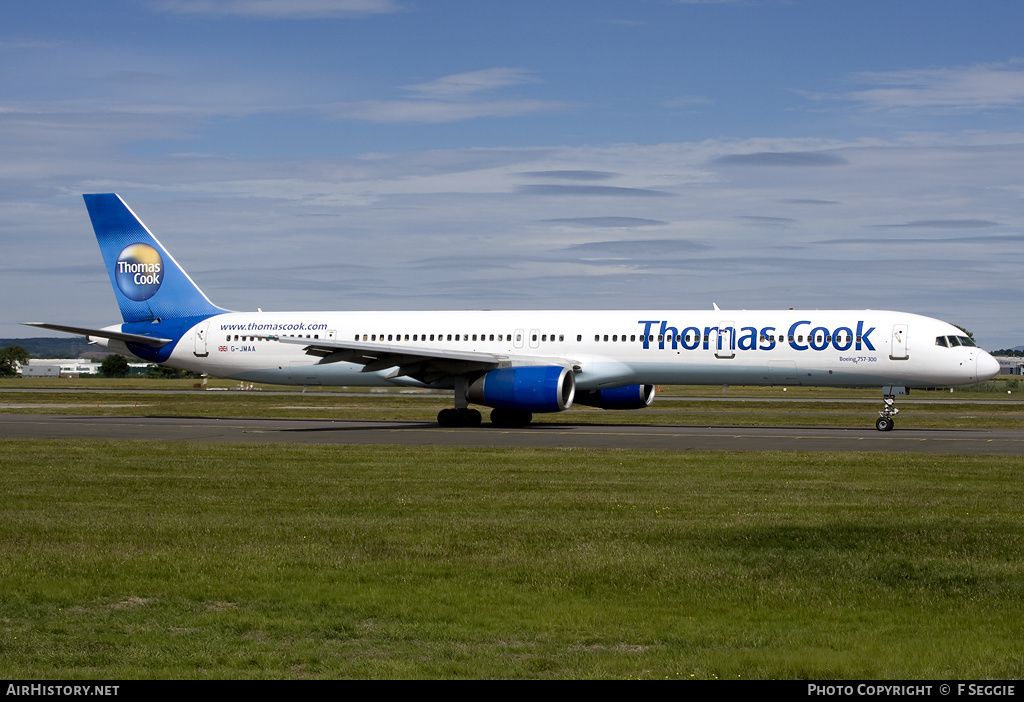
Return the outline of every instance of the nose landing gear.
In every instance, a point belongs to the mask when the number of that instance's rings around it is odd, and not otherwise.
[[[899,409],[895,407],[895,395],[909,395],[909,388],[892,386],[884,386],[883,391],[884,408],[879,412],[879,417],[876,421],[875,425],[877,430],[885,432],[890,431],[894,428],[894,417],[899,413]]]

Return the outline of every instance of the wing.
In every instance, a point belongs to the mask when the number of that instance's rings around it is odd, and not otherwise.
[[[429,385],[451,376],[460,376],[502,368],[517,366],[565,366],[579,372],[580,364],[573,360],[561,358],[502,354],[377,343],[323,339],[311,340],[307,338],[268,335],[263,338],[285,343],[304,346],[306,354],[320,358],[319,364],[345,362],[363,365],[363,372],[373,372],[394,368],[387,378],[391,379],[406,376]]]

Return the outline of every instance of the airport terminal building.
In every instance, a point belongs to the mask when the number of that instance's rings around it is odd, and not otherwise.
[[[1020,357],[1006,356],[997,356],[996,359],[1000,365],[1000,375],[1024,375],[1024,358]]]

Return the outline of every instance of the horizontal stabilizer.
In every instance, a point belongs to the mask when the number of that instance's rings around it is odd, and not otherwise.
[[[158,348],[172,342],[174,339],[161,338],[110,330],[81,328],[77,327],[44,323],[22,323],[29,326],[93,337],[111,339],[134,344]]]

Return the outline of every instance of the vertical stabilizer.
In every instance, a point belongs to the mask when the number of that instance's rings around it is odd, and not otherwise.
[[[213,316],[227,311],[213,304],[118,195],[112,194],[85,194],[84,198],[110,278],[113,289],[125,323]]]

